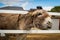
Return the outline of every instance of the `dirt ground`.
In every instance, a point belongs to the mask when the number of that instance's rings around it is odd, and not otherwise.
[[[60,40],[60,33],[56,34],[54,33],[52,34],[29,34],[24,38],[27,38],[22,40]],[[12,37],[12,36],[8,39],[10,40],[17,40],[15,39],[19,37]],[[0,40],[7,40],[7,38],[3,37],[0,37]]]
[[[27,40],[60,40],[60,34],[30,34],[27,36]]]

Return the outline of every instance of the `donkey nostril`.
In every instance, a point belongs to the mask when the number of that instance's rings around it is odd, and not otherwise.
[[[50,24],[49,20],[47,24]]]

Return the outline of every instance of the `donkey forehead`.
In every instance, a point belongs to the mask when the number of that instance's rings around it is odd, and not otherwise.
[[[43,10],[37,10],[32,13],[32,15],[34,15],[38,13],[43,13]]]

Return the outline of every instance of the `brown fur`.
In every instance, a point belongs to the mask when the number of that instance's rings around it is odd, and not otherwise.
[[[18,26],[17,25],[18,16],[20,15],[16,14],[10,14],[4,13],[0,13],[0,29],[7,29],[5,30],[10,29],[17,29]]]
[[[39,22],[40,25],[44,22],[44,20],[47,17],[51,16],[45,10],[33,10],[33,11],[29,11],[29,13],[26,14],[7,14],[8,13],[4,14],[4,13],[0,13],[0,29],[22,29],[23,30],[31,29],[32,27],[36,26],[37,22]],[[38,12],[42,14],[41,17],[37,17],[38,15],[37,14],[38,14]],[[36,22],[36,21],[38,21]],[[36,16],[37,15],[37,16]]]
[[[32,11],[28,11],[30,12],[26,14],[0,14],[0,29],[17,29],[26,30],[30,30],[30,29],[35,27],[36,28],[43,29],[43,27],[42,23],[44,22],[45,18],[49,17],[51,16],[47,13],[46,12],[45,10],[36,10]],[[10,38],[10,36],[15,37],[16,37],[16,40],[23,40],[23,38],[25,38],[27,34],[19,34],[21,35],[17,34],[13,35],[15,34],[11,35],[13,34],[6,34],[6,36],[7,40],[11,39]],[[41,16],[37,14],[40,13],[43,14]],[[38,13],[37,13],[37,12],[38,12]]]
[[[20,18],[19,25],[20,29],[24,29],[25,30],[30,29],[35,27],[36,28],[43,29],[44,28],[39,26],[43,26],[42,23],[44,22],[45,18],[50,17],[50,15],[44,10],[35,10],[33,11],[29,11],[29,13],[24,15],[21,15]],[[41,16],[36,14],[38,14],[38,12],[42,14]],[[36,15],[37,15],[38,16],[36,16]],[[39,16],[41,17],[38,17]],[[39,27],[40,27],[41,28],[39,28]]]
[[[43,27],[43,23],[45,19],[45,18],[50,17],[52,17],[44,10],[37,10],[35,11],[34,11],[32,15],[34,16],[33,21],[34,24],[36,28],[41,29],[46,29],[44,28]],[[35,16],[40,13],[42,15]]]

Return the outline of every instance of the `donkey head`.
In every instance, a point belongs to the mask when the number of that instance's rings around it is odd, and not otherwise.
[[[41,9],[42,10],[37,10],[32,13],[33,19],[33,24],[35,28],[36,26],[36,28],[45,30],[46,29],[50,29],[52,25],[51,18],[51,17],[46,11]]]

